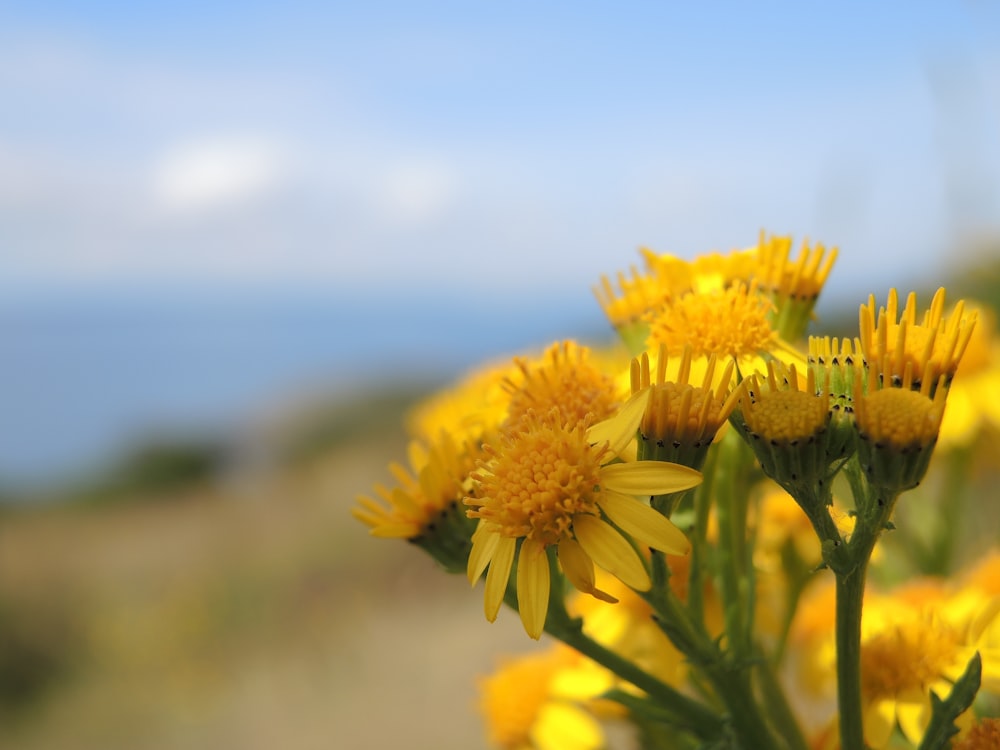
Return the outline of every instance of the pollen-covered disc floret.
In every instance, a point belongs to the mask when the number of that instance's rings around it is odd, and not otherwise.
[[[858,457],[862,468],[873,486],[896,492],[915,487],[926,473],[944,414],[947,389],[943,386],[944,374],[936,388],[926,379],[918,390],[912,390],[912,365],[904,373],[900,387],[879,388],[878,368],[870,369],[867,384],[867,393],[863,393],[861,373],[857,374],[855,406],[855,423],[858,436]],[[929,395],[933,388],[934,396]]]
[[[552,408],[558,409],[563,423],[569,426],[577,424],[588,418],[598,421],[611,416],[620,403],[613,379],[594,363],[589,348],[568,340],[550,346],[539,361],[534,362],[521,358],[514,359],[521,377],[505,380],[505,387],[510,397],[506,424],[508,428],[514,426],[531,411],[545,415]]]
[[[956,372],[975,325],[975,313],[965,315],[964,302],[958,302],[950,316],[945,317],[945,289],[939,288],[930,305],[918,322],[916,294],[911,292],[907,298],[905,307],[900,312],[898,296],[895,289],[890,290],[886,307],[876,308],[875,297],[871,296],[867,305],[862,305],[859,311],[860,339],[863,353],[870,365],[879,364],[879,374],[884,386],[899,385],[908,367],[912,372],[912,387],[918,390],[925,381],[929,381],[933,390],[942,378],[946,388]]]
[[[755,374],[743,381],[743,393],[740,400],[742,417],[750,433],[765,441],[773,443],[791,443],[805,440],[816,435],[824,429],[829,417],[829,399],[824,390],[817,392],[813,370],[808,371],[805,382],[800,389],[800,377],[794,365],[786,370],[779,362],[768,362],[767,378]]]
[[[538,639],[544,627],[550,591],[550,548],[557,550],[558,562],[569,581],[580,590],[609,601],[613,598],[596,588],[594,563],[611,572],[632,588],[647,591],[651,582],[641,557],[622,532],[643,544],[671,554],[685,554],[690,546],[684,534],[645,502],[638,498],[690,489],[701,481],[701,475],[692,469],[660,461],[610,463],[616,456],[606,442],[591,443],[584,422],[571,427],[564,424],[556,408],[541,417],[530,411],[497,445],[486,448],[488,458],[474,475],[474,490],[465,500],[470,518],[479,519],[467,565],[468,578],[474,585],[488,565],[484,606],[487,618],[494,621],[503,600],[515,557],[517,561],[516,586],[519,612],[528,635]]]
[[[566,430],[553,418],[544,423],[526,415],[526,429],[504,440],[499,448],[487,447],[489,458],[488,469],[476,473],[480,497],[467,499],[471,517],[487,520],[503,537],[523,537],[548,546],[569,536],[574,516],[580,514],[598,515],[597,496],[600,480],[600,469],[608,451],[607,446],[593,446],[588,443],[582,425]]]
[[[739,282],[725,288],[705,293],[690,292],[670,301],[647,316],[650,328],[648,347],[654,349],[663,344],[670,355],[680,355],[689,345],[694,355],[712,355],[742,359],[770,350],[777,344],[777,335],[768,318],[773,304],[758,293],[756,281],[749,284]]]
[[[748,441],[765,472],[793,494],[795,487],[804,484],[810,486],[817,481],[829,479],[849,453],[851,447],[842,437],[828,429],[831,420],[830,401],[826,384],[817,388],[814,370],[808,369],[804,382],[794,366],[787,368],[775,361],[770,361],[766,379],[756,374],[742,381],[739,417]]]

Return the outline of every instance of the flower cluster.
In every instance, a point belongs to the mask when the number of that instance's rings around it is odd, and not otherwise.
[[[642,265],[601,280],[594,293],[625,348],[603,350],[564,340],[540,353],[485,367],[415,407],[408,423],[413,440],[408,467],[391,466],[397,484],[360,499],[352,512],[376,536],[406,538],[483,589],[486,620],[495,621],[504,603],[517,611],[529,637],[552,639],[550,649],[508,661],[479,687],[489,740],[499,748],[604,747],[603,727],[616,721],[630,724],[642,747],[863,748],[981,748],[997,737],[1000,687],[1000,555],[975,523],[967,522],[980,466],[985,488],[997,470],[975,454],[999,428],[1000,347],[988,309],[964,301],[949,308],[942,288],[923,309],[915,294],[860,304],[856,335],[808,338],[815,307],[838,251],[762,234],[752,247],[688,260],[643,249]]]

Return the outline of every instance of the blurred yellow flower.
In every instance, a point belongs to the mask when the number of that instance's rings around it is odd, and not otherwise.
[[[587,704],[612,686],[612,675],[567,647],[558,644],[549,650],[505,660],[493,674],[478,680],[479,702],[489,743],[500,750],[596,750],[604,746],[604,733]]]
[[[589,348],[569,340],[549,346],[540,360],[534,361],[516,357],[514,362],[521,375],[516,380],[509,377],[504,380],[504,387],[510,396],[505,427],[514,427],[532,411],[542,415],[554,408],[558,409],[562,422],[571,427],[589,417],[594,421],[603,420],[611,416],[620,405],[623,395],[616,386],[615,380],[596,364]]]
[[[982,429],[990,428],[996,433],[1000,428],[1000,400],[995,395],[1000,392],[1000,338],[996,330],[996,314],[988,308],[978,307],[972,309],[979,316],[949,390],[948,404],[941,426],[939,437],[939,447],[944,449],[970,445],[980,437]]]

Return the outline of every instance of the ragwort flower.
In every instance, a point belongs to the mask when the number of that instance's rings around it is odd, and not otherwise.
[[[544,627],[550,592],[549,547],[558,551],[558,560],[568,580],[580,590],[605,599],[610,598],[595,587],[594,562],[637,590],[648,590],[651,583],[642,559],[616,526],[643,544],[673,554],[685,554],[690,546],[686,537],[670,521],[634,496],[649,496],[691,488],[701,482],[701,475],[693,469],[663,462],[647,461],[612,463],[616,454],[607,442],[593,445],[583,424],[565,426],[556,409],[541,417],[530,412],[512,432],[504,434],[497,446],[486,446],[488,459],[475,474],[475,494],[465,498],[469,517],[479,519],[466,571],[473,585],[489,565],[485,590],[485,614],[493,622],[503,601],[516,556],[517,560],[516,590],[520,616],[530,637],[539,638]]]

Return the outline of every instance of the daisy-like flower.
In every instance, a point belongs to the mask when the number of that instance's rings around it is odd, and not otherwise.
[[[611,464],[617,454],[607,442],[593,444],[583,424],[564,426],[557,409],[543,415],[527,414],[514,431],[503,435],[498,446],[486,446],[487,459],[473,476],[476,481],[475,494],[465,499],[469,517],[479,519],[466,570],[473,585],[489,565],[485,590],[485,615],[494,622],[503,600],[516,556],[517,560],[516,588],[519,613],[528,635],[537,640],[544,629],[550,590],[549,548],[554,548],[567,579],[579,590],[606,599],[611,598],[595,586],[594,562],[637,590],[648,590],[651,584],[645,565],[633,546],[614,526],[644,544],[667,553],[684,555],[690,546],[686,537],[670,521],[634,496],[650,496],[689,489],[701,481],[700,473],[686,467],[653,460]]]
[[[597,750],[605,745],[604,732],[590,708],[601,693],[610,688],[613,682],[611,674],[567,647],[557,643],[554,649],[505,660],[494,673],[478,680],[479,702],[489,743],[500,750]]]
[[[504,388],[510,395],[505,426],[514,426],[530,412],[547,413],[553,408],[559,411],[561,421],[567,425],[574,425],[588,418],[600,421],[612,416],[620,405],[621,399],[613,378],[605,372],[595,360],[590,349],[570,340],[551,345],[539,361],[515,358],[514,362],[521,377],[504,379]]]
[[[951,744],[951,750],[995,750],[1000,747],[1000,718],[983,718]]]
[[[416,439],[432,443],[437,441],[442,433],[448,433],[456,445],[475,445],[494,432],[505,419],[508,411],[511,387],[519,384],[522,373],[515,363],[509,361],[483,365],[471,371],[451,386],[434,393],[417,404],[408,414],[406,422],[409,433]]]
[[[925,381],[930,381],[932,394],[942,376],[947,387],[958,368],[976,322],[975,311],[966,316],[964,302],[960,301],[949,316],[945,316],[945,290],[941,287],[933,297],[930,307],[924,312],[919,321],[916,294],[911,292],[903,309],[899,311],[899,299],[895,289],[890,290],[886,306],[877,308],[873,294],[867,305],[860,306],[859,317],[861,350],[870,366],[877,367],[882,387],[899,386],[910,369],[910,387],[919,390]]]
[[[668,301],[663,307],[647,315],[650,327],[648,346],[654,349],[663,344],[670,355],[679,355],[689,346],[695,355],[712,355],[745,359],[774,348],[778,343],[778,336],[768,320],[774,304],[758,293],[757,282],[741,283],[706,293],[690,292]]]
[[[451,571],[462,571],[470,546],[473,527],[459,506],[468,492],[469,476],[475,465],[477,453],[459,449],[447,434],[442,433],[438,442],[428,447],[415,440],[409,446],[409,470],[395,462],[388,467],[398,483],[393,489],[381,484],[375,486],[375,497],[359,496],[358,505],[351,509],[352,515],[371,529],[370,533],[377,537],[406,539],[421,546]]]
[[[910,743],[919,744],[931,719],[932,691],[942,698],[949,694],[953,683],[963,672],[976,651],[982,655],[983,689],[995,689],[1000,665],[1000,653],[989,648],[990,633],[1000,632],[1000,601],[970,586],[953,587],[937,579],[922,579],[885,594],[870,590],[865,595],[860,646],[862,713],[865,742],[873,748],[885,748],[897,726]],[[835,654],[833,626],[831,620],[833,585],[819,587],[803,604],[792,630],[801,674],[811,695],[833,697]],[[960,726],[972,723],[971,711],[960,717]]]
[[[643,317],[650,310],[660,306],[670,293],[651,272],[641,272],[633,265],[628,276],[621,272],[617,274],[617,289],[606,275],[601,276],[600,285],[593,288],[594,294],[608,319],[630,351],[640,351],[648,334],[648,327]]]

